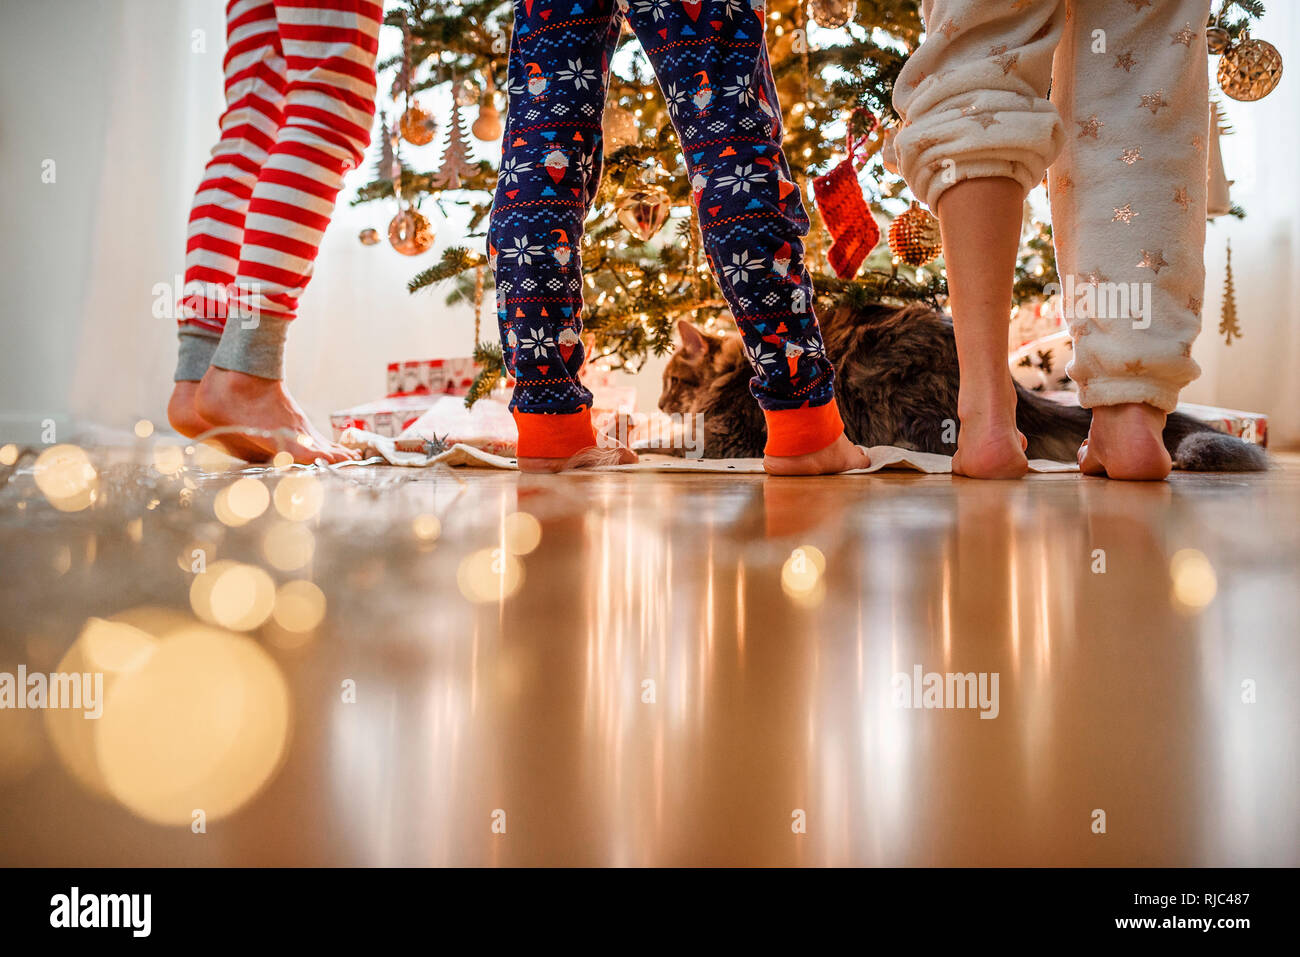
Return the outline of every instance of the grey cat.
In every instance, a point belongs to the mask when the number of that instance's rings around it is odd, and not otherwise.
[[[944,313],[922,304],[897,307],[877,304],[855,309],[841,304],[824,316],[821,323],[826,354],[835,366],[837,400],[849,440],[862,446],[887,445],[947,455],[955,451],[959,375],[952,322]],[[766,439],[765,420],[748,387],[752,374],[739,335],[709,336],[684,320],[678,324],[682,343],[665,368],[659,408],[668,413],[702,413],[705,458],[761,457]],[[1162,438],[1178,469],[1198,471],[1255,471],[1269,468],[1263,448],[1218,431],[1186,415],[1170,413]],[[1028,439],[1027,457],[1075,462],[1077,450],[1088,434],[1092,412],[1056,402],[1017,385],[1017,426]]]

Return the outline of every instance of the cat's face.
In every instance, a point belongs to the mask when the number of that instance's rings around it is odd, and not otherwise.
[[[681,343],[670,359],[663,373],[663,386],[658,404],[660,410],[668,413],[698,411],[714,374],[714,361],[722,347],[723,339],[700,332],[693,324],[680,320],[678,326]]]

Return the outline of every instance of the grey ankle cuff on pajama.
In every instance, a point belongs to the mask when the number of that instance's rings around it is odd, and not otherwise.
[[[263,378],[279,380],[283,378],[283,356],[290,321],[262,315],[251,328],[244,328],[246,320],[230,317],[212,360],[214,366]]]
[[[178,337],[178,357],[173,381],[200,381],[210,366],[219,341],[219,333],[191,326],[181,327]]]

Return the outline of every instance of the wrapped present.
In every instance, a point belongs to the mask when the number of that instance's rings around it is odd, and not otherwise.
[[[387,364],[387,397],[330,415],[336,441],[345,429],[356,429],[386,438],[419,440],[452,435],[451,443],[459,442],[497,454],[513,455],[517,434],[512,417],[506,412],[503,419],[500,414],[506,407],[506,391],[514,385],[508,378],[501,389],[466,410],[463,400],[480,368],[470,356],[437,359],[394,362]],[[636,387],[618,384],[620,378],[613,372],[587,363],[580,372],[580,379],[593,392],[593,415],[598,423],[617,413],[632,413],[636,404]]]
[[[387,396],[391,398],[415,395],[441,395],[466,396],[479,368],[471,357],[454,357],[450,358],[423,360],[410,360],[389,363],[387,367]]]
[[[1263,447],[1267,447],[1268,431],[1268,416],[1264,414],[1209,406],[1181,401],[1176,409],[1217,429]]]
[[[437,397],[425,394],[388,397],[330,414],[330,421],[336,440],[347,428],[356,428],[388,438],[395,438],[429,409]]]

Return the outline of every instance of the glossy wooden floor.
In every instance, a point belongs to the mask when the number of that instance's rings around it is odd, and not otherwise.
[[[214,496],[230,478],[200,480],[188,511],[163,502],[123,531],[99,528],[87,514],[3,511],[0,669],[56,670],[92,617],[122,616],[157,646],[144,666],[86,647],[81,654],[114,668],[103,719],[0,710],[0,864],[720,865],[1300,865],[1300,460],[1263,476],[1176,475],[1166,484],[1124,484],[1064,474],[993,483],[912,474],[773,480],[752,476],[609,474],[532,477],[503,472],[364,469],[320,478],[321,516],[307,522],[315,555],[303,572],[272,572],[275,582],[307,576],[322,589],[328,612],[315,632],[280,628],[281,613],[245,637],[194,638],[189,557],[199,545],[212,557],[268,567],[266,533],[288,525],[274,510],[233,529],[213,519]],[[997,701],[984,708],[909,708],[915,671],[998,676]],[[194,833],[192,808],[204,810],[205,833]]]

